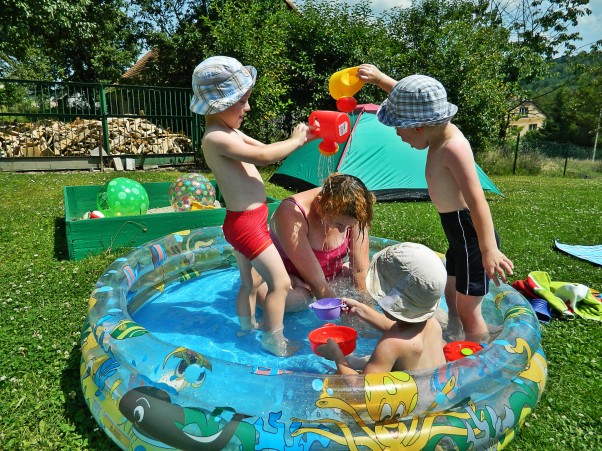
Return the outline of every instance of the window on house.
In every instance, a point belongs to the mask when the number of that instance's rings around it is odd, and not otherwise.
[[[520,107],[519,113],[521,117],[527,117],[529,112],[528,107]]]
[[[529,124],[529,131],[534,130],[536,130],[538,128],[537,124]]]

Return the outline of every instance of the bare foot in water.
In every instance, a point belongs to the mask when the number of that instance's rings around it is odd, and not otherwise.
[[[238,337],[246,336],[249,332],[260,329],[261,325],[260,323],[257,323],[255,319],[250,317],[239,317],[240,328],[237,332]]]
[[[289,340],[284,337],[282,328],[275,331],[269,332],[263,332],[261,344],[263,349],[277,356],[283,357],[292,355],[300,349],[300,344]]]

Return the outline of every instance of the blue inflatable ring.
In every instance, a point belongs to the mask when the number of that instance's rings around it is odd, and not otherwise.
[[[520,294],[507,285],[492,289],[483,302],[495,304],[496,318],[485,319],[503,326],[499,336],[479,352],[435,369],[342,377],[337,375],[260,371],[256,368],[204,356],[202,348],[194,350],[161,341],[132,320],[131,314],[146,302],[157,283],[172,284],[211,269],[232,267],[235,263],[230,245],[225,241],[220,227],[209,227],[172,234],[139,247],[112,263],[98,281],[89,301],[89,313],[81,335],[81,380],[84,396],[95,419],[109,437],[122,448],[141,451],[173,449],[196,450],[234,449],[238,450],[387,449],[501,449],[511,441],[540,398],[547,378],[547,363],[540,346],[541,330],[533,309]],[[176,366],[187,381],[176,389],[164,383]],[[396,242],[371,237],[371,250],[376,251]]]

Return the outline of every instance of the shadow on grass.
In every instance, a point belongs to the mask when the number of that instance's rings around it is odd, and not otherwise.
[[[69,260],[69,256],[67,239],[66,234],[66,222],[64,217],[55,217],[54,238],[54,255],[57,260]]]
[[[74,346],[71,351],[67,362],[67,366],[63,369],[61,377],[61,388],[65,396],[65,417],[74,427],[77,434],[87,441],[90,450],[99,450],[108,451],[119,450],[116,444],[109,439],[104,433],[93,417],[85,401],[80,380],[80,370],[81,352],[79,346]],[[75,393],[75,396],[70,396],[69,393]]]

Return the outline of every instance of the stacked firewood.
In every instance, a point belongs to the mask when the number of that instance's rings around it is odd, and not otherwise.
[[[1,157],[77,156],[98,155],[101,148],[106,153],[103,147],[101,120],[79,119],[69,123],[47,120],[30,123],[0,123],[0,149]],[[168,129],[164,129],[143,118],[108,118],[108,130],[110,151],[110,155],[131,154],[159,154],[192,152],[192,144],[190,139],[182,133],[174,133]]]

